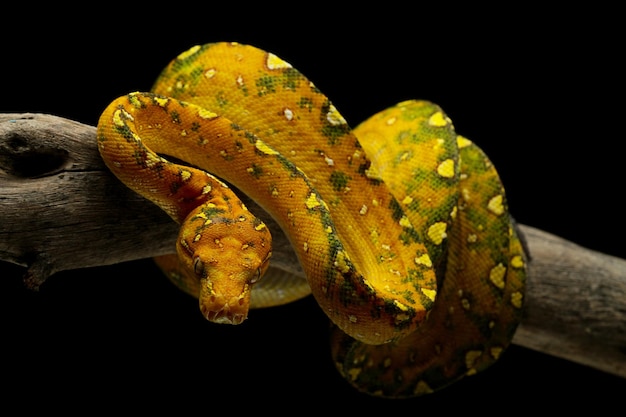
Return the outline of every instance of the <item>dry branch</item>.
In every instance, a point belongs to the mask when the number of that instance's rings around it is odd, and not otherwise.
[[[0,260],[27,267],[25,280],[28,287],[37,288],[49,276],[62,270],[105,265],[171,253],[178,228],[160,209],[129,190],[115,179],[104,166],[96,150],[95,128],[55,116],[39,114],[2,114],[0,118],[0,215],[3,220],[0,226]],[[626,260],[593,251],[532,227],[520,225],[520,229],[527,242],[531,258],[524,319],[514,339],[514,343],[626,378]],[[273,266],[303,275],[288,241],[272,220],[251,202],[246,203],[272,227],[275,244]]]

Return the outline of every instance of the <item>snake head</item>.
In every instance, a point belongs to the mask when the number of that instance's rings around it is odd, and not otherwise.
[[[208,218],[201,208],[193,211],[184,222],[178,240],[178,255],[187,271],[187,275],[194,275],[199,282],[199,307],[205,318],[211,322],[230,324],[240,324],[247,318],[250,305],[251,287],[261,279],[268,267],[271,254],[271,235],[263,223],[248,212],[234,217],[218,215]]]

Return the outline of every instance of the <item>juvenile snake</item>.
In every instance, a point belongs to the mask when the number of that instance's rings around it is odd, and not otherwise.
[[[176,249],[181,269],[174,268],[171,257],[158,260],[164,271],[182,289],[199,298],[200,310],[209,321],[237,324],[246,320],[255,288],[261,286],[271,258],[271,236],[265,224],[246,209],[232,188],[242,191],[272,215],[290,240],[308,279],[287,301],[311,293],[332,322],[331,349],[338,371],[359,390],[378,396],[409,397],[430,393],[494,363],[509,344],[521,317],[524,294],[526,258],[509,211],[502,182],[488,157],[468,139],[455,133],[451,120],[436,104],[418,100],[404,101],[377,114],[352,129],[326,96],[287,62],[269,52],[238,43],[215,43],[195,46],[179,55],[162,71],[151,92],[135,92],[116,99],[103,111],[98,124],[98,147],[107,166],[123,183],[158,205],[182,226]],[[275,305],[286,302],[278,289]]]

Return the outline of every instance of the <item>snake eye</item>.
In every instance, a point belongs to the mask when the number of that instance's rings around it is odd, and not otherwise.
[[[263,268],[258,268],[255,272],[254,276],[250,279],[249,283],[252,284],[256,283],[257,282],[261,279],[263,271]]]
[[[204,262],[199,258],[201,257],[195,257],[193,261],[193,265],[194,273],[202,278],[204,274]]]
[[[269,261],[272,253],[270,252],[269,252],[266,257],[261,266],[255,271],[255,275],[250,279],[250,284],[254,284],[260,280],[267,270],[269,266]]]

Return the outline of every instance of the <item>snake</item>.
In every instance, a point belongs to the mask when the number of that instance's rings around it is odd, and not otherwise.
[[[329,320],[332,361],[340,375],[357,390],[376,397],[411,398],[435,392],[495,364],[509,346],[522,316],[528,260],[523,240],[509,211],[504,186],[492,162],[473,141],[457,133],[449,116],[436,103],[414,98],[396,103],[352,128],[326,95],[289,62],[256,46],[235,42],[197,44],[177,56],[161,71],[150,91],[135,91],[113,100],[100,115],[97,127],[97,147],[107,167],[123,184],[160,207],[181,226],[174,254],[154,259],[176,286],[197,298],[202,315],[211,322],[237,325],[247,320],[250,309],[280,305],[311,295]],[[275,219],[293,247],[307,280],[279,274],[271,267],[272,235],[266,223],[241,201],[244,194]]]

